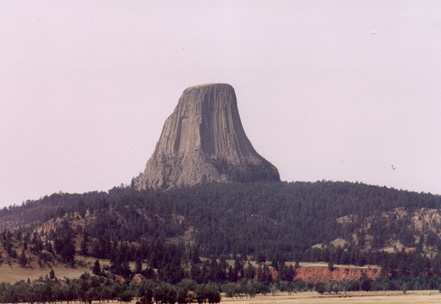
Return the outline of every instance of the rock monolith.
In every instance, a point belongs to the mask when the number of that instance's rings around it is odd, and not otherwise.
[[[138,189],[167,189],[175,187],[185,187],[203,183],[218,182],[280,181],[278,170],[269,162],[257,153],[246,135],[241,122],[238,110],[235,91],[231,85],[225,84],[204,84],[187,88],[183,93],[175,110],[166,120],[158,143],[152,156],[148,161],[144,172],[140,177],[137,184]]]

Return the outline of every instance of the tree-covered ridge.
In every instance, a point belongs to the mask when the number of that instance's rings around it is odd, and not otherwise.
[[[398,209],[414,215],[422,208],[438,210],[441,205],[441,198],[435,195],[410,192],[356,183],[323,181],[314,183],[301,182],[287,183],[252,183],[210,184],[166,191],[136,191],[129,187],[117,187],[107,192],[93,192],[82,194],[54,194],[35,201],[30,201],[21,205],[0,210],[0,229],[36,231],[43,237],[60,225],[61,219],[66,218],[74,231],[86,234],[92,241],[104,245],[111,240],[134,242],[154,242],[158,239],[162,242],[186,243],[196,247],[203,256],[241,254],[253,256],[264,255],[269,258],[277,257],[289,260],[300,256],[315,244],[327,245],[339,238],[346,241],[346,249],[354,247],[365,250],[385,248],[398,240],[407,247],[434,248],[440,243],[440,231],[433,229],[416,229],[410,222],[410,216],[386,218],[384,214],[393,214]]]
[[[93,192],[82,194],[57,193],[35,201],[29,201],[20,206],[14,206],[0,210],[0,264],[18,263],[23,267],[49,267],[55,263],[64,263],[72,267],[76,265],[78,255],[107,259],[109,263],[105,270],[95,266],[93,272],[99,277],[103,270],[112,276],[116,275],[129,282],[138,275],[160,286],[175,286],[188,279],[201,286],[213,283],[217,284],[217,290],[228,292],[228,283],[261,286],[268,292],[270,284],[304,284],[296,278],[296,269],[293,262],[326,262],[331,272],[335,264],[352,265],[379,265],[381,269],[381,280],[392,280],[401,284],[405,278],[422,278],[425,282],[415,286],[438,286],[441,269],[441,244],[439,227],[441,198],[430,194],[416,193],[355,183],[322,181],[314,183],[252,183],[210,184],[166,191],[137,191],[130,187],[116,187],[107,192]],[[3,285],[3,295],[17,287]],[[345,283],[339,287],[330,284],[328,290],[345,289]],[[366,280],[362,279],[353,287],[364,288]],[[28,282],[17,288],[31,288],[33,283]],[[397,284],[388,282],[386,288],[395,288]],[[392,245],[392,252],[384,252],[384,248]],[[369,281],[375,286],[386,281]],[[134,270],[129,267],[129,262],[137,264]],[[320,286],[309,286],[319,291]],[[47,279],[44,284],[53,284]],[[228,259],[235,261],[227,264]]]

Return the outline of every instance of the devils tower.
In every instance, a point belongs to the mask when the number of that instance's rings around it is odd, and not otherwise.
[[[257,153],[246,135],[241,122],[238,110],[235,92],[232,86],[227,84],[204,84],[187,88],[183,93],[174,111],[166,120],[158,143],[152,156],[148,161],[144,172],[139,179],[138,184],[139,189],[151,188],[156,189],[166,189],[174,187],[184,187],[203,183],[218,182],[280,181],[278,170],[270,163]]]

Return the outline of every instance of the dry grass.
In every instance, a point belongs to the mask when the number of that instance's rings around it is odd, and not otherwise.
[[[433,290],[427,291],[411,291],[406,294],[397,291],[395,292],[358,292],[336,295],[320,295],[314,292],[304,292],[290,295],[282,293],[276,296],[266,295],[267,296],[259,295],[252,299],[248,298],[239,299],[222,297],[221,303],[234,304],[289,304],[293,303],[316,304],[335,304],[339,303],[352,304],[380,304],[384,303],[391,304],[415,304],[440,303],[441,299],[441,293]],[[135,304],[137,300],[133,300],[130,304]],[[124,304],[120,302],[111,302],[115,304]],[[99,302],[93,302],[93,304],[99,304]]]
[[[51,269],[50,267],[40,268],[36,263],[32,263],[32,268],[22,268],[16,263],[12,263],[10,266],[3,262],[0,266],[0,283],[3,282],[14,283],[23,280],[27,280],[28,278],[32,281],[41,277],[44,277],[49,274]],[[97,259],[96,258],[79,256],[76,259],[78,267],[74,268],[70,268],[61,263],[53,266],[52,267],[57,278],[62,279],[66,277],[71,279],[80,277],[84,272],[91,272],[91,268]],[[103,259],[99,259],[101,267],[110,265],[110,261]],[[133,271],[135,268],[135,262],[128,263]],[[148,266],[143,262],[143,270]]]
[[[50,268],[22,268],[17,264],[13,264],[10,266],[6,264],[2,264],[0,267],[0,282],[14,283],[21,280],[27,280],[28,278],[32,281],[50,274]],[[54,270],[56,277],[61,279],[65,277],[72,278],[78,278],[86,271],[90,272],[90,268],[79,267],[74,269],[70,268],[67,268],[63,265],[55,265],[52,269]]]
[[[276,296],[267,295],[265,296],[259,295],[252,299],[248,298],[239,299],[223,298],[221,303],[257,304],[273,304],[304,303],[308,304],[329,303],[346,303],[350,304],[361,303],[365,304],[376,303],[386,303],[390,304],[407,303],[417,304],[428,303],[440,303],[441,299],[441,294],[437,291],[431,290],[429,291],[410,291],[405,294],[399,291],[371,292],[348,292],[347,294],[331,295],[320,295],[314,292],[304,292],[290,295],[282,293]]]
[[[379,269],[382,267],[375,265],[368,265],[362,266],[350,265],[346,265],[334,264],[333,267],[338,268],[343,268],[370,269]],[[319,262],[311,263],[305,262],[301,262],[298,264],[302,267],[328,267],[328,263],[324,262]],[[288,265],[292,264],[294,266],[295,263],[293,262],[289,262],[285,263]]]
[[[350,265],[346,265],[334,264],[335,269],[336,268],[344,268],[365,269],[379,269],[382,267],[375,265],[368,265],[362,266]],[[328,263],[324,262],[301,262],[299,263],[300,267],[328,267]],[[234,266],[234,260],[227,260],[228,267],[229,266]],[[290,265],[295,266],[295,262],[286,262],[285,264],[289,266]],[[258,267],[259,266],[255,261],[251,261],[251,263],[254,267]],[[265,264],[269,266],[272,263],[267,261]],[[205,258],[201,258],[202,261],[208,260]]]

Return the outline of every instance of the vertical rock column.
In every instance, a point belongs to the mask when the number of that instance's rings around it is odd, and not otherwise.
[[[205,84],[187,88],[183,93],[175,110],[166,120],[159,141],[153,154],[147,163],[146,168],[139,181],[139,189],[151,188],[156,189],[163,189],[196,185],[200,183],[219,182],[280,181],[278,170],[257,153],[248,139],[242,126],[237,106],[236,96],[233,87],[227,84]]]

